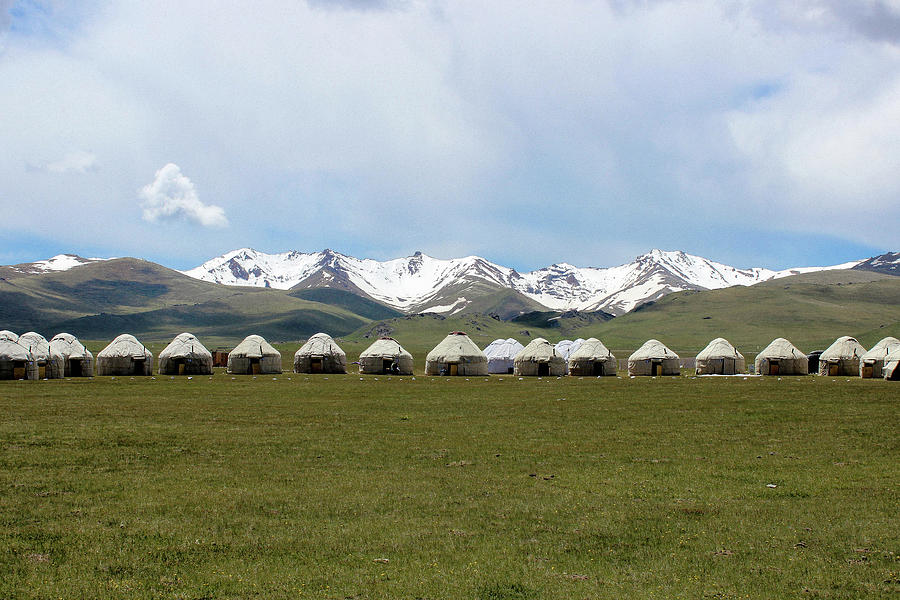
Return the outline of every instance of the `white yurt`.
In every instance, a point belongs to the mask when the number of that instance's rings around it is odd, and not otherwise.
[[[865,378],[881,378],[885,360],[887,356],[893,352],[900,351],[900,340],[893,337],[885,337],[861,357],[860,362],[860,377]]]
[[[896,381],[900,381],[900,349],[896,349],[886,356],[884,360],[884,366],[882,371],[884,380]]]
[[[496,339],[484,349],[484,353],[488,360],[488,372],[494,374],[512,374],[514,370],[514,357],[525,347],[512,337],[507,339]]]
[[[744,356],[727,340],[723,338],[715,338],[695,358],[695,371],[697,375],[707,375],[711,374],[724,375],[732,375],[746,372],[746,364]]]
[[[866,354],[866,350],[855,338],[848,336],[841,336],[819,356],[819,363],[818,374],[825,376],[859,376],[861,357]]]
[[[573,376],[616,376],[617,364],[617,359],[601,341],[592,337],[582,342],[578,348],[568,354],[568,373]]]
[[[456,331],[449,334],[426,356],[425,375],[474,376],[488,374],[488,359],[478,347],[464,332]]]
[[[258,335],[249,335],[228,354],[227,361],[227,373],[234,374],[278,374],[282,373],[281,353],[267,342],[264,338]]]
[[[555,346],[543,338],[535,338],[514,357],[514,374],[520,376],[565,376],[567,367],[565,359],[556,352]]]
[[[808,357],[785,338],[776,338],[755,357],[755,372],[760,375],[808,375]]]
[[[4,340],[16,342],[19,336],[13,332],[8,330],[2,330],[0,333],[0,340]]]
[[[51,351],[49,342],[41,335],[35,332],[28,332],[19,336],[17,343],[21,346],[26,347],[36,363],[38,374],[38,379],[57,379],[63,377],[63,357],[58,353]]]
[[[0,338],[0,380],[38,379],[38,375],[37,364],[28,350],[13,340]]]
[[[158,356],[158,372],[162,375],[208,375],[213,373],[213,362],[211,352],[191,333],[185,332],[176,336],[173,340]]]
[[[75,336],[67,333],[59,333],[51,339],[50,344],[51,352],[61,355],[63,362],[63,376],[68,377],[93,377],[94,357]]]
[[[403,348],[398,341],[390,337],[381,337],[359,355],[359,372],[365,374],[388,374],[409,375],[413,373],[413,356]]]
[[[640,376],[670,376],[680,375],[680,361],[679,356],[657,340],[651,338],[629,357],[627,369],[629,375]]]
[[[121,376],[136,375],[140,376],[151,375],[153,370],[153,354],[148,350],[133,336],[129,334],[120,334],[109,345],[97,354],[96,358],[97,374],[101,375]]]
[[[571,353],[575,351],[583,344],[585,340],[581,338],[574,340],[562,340],[555,345],[556,352],[565,358],[567,361]]]
[[[324,333],[317,333],[309,338],[307,342],[296,351],[293,361],[293,370],[297,373],[317,373],[340,374],[347,372],[347,362],[346,355],[332,337]]]

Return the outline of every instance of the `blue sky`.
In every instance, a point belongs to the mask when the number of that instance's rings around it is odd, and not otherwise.
[[[249,246],[268,251],[333,249],[356,256],[386,259],[421,251],[444,258],[475,254],[524,271],[563,261],[582,266],[613,266],[653,248],[679,249],[738,266],[784,267],[833,264],[900,248],[900,0],[556,0],[552,2],[372,0],[265,0],[249,5],[199,2],[0,1],[0,264],[38,260],[64,251],[93,256],[137,256],[185,269],[233,248]]]

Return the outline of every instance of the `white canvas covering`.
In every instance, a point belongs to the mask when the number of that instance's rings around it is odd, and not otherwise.
[[[598,339],[591,337],[581,343],[578,348],[570,352],[568,356],[568,371],[571,376],[615,376],[617,368],[617,359],[606,346]]]
[[[755,357],[755,372],[760,375],[808,375],[808,357],[785,338],[776,338]]]
[[[282,366],[281,353],[267,342],[264,338],[258,335],[249,335],[228,354],[226,372],[233,374],[273,374],[282,373]]]
[[[185,332],[175,337],[172,342],[158,355],[159,373],[163,375],[205,375],[212,374],[213,364],[211,352],[191,333]]]
[[[63,377],[63,357],[58,353],[52,352],[48,341],[41,335],[35,332],[28,332],[19,336],[18,342],[20,346],[27,348],[37,365],[39,379],[55,379]]]
[[[57,353],[62,357],[63,365],[63,376],[68,377],[88,377],[93,376],[94,357],[74,335],[66,333],[59,333],[51,339],[50,344],[51,351]]]
[[[413,356],[403,348],[397,340],[389,337],[382,337],[374,342],[371,346],[361,353],[359,359],[359,372],[365,374],[388,374],[411,375],[413,371]]]
[[[488,359],[473,341],[463,332],[452,332],[439,343],[426,357],[425,375],[488,375]]]
[[[0,339],[0,380],[38,379],[38,375],[37,364],[28,349],[20,345],[15,341],[7,339]]]
[[[744,356],[727,340],[723,338],[715,338],[695,358],[695,372],[699,375],[713,374],[726,375],[732,375],[746,372],[746,362]]]
[[[555,346],[543,338],[535,338],[517,354],[514,360],[514,374],[521,376],[561,376],[566,374],[566,360],[556,352]]]
[[[488,360],[488,372],[494,374],[512,374],[514,370],[514,357],[525,347],[513,338],[495,340],[484,349],[484,353]]]
[[[680,365],[679,356],[659,341],[654,339],[650,339],[631,355],[628,360],[628,374],[636,376],[659,376],[680,375]]]
[[[841,336],[819,356],[819,363],[818,374],[825,376],[858,376],[860,371],[860,359],[867,351],[855,338],[848,336]]]
[[[298,349],[294,356],[293,363],[293,370],[297,373],[322,373],[337,374],[346,373],[347,362],[345,353],[330,335],[323,333],[316,333],[305,344]]]
[[[583,344],[585,340],[581,338],[574,340],[562,340],[555,345],[556,351],[567,361],[571,353],[575,351]]]
[[[896,351],[900,351],[900,340],[893,337],[885,337],[880,341],[860,358],[860,377],[865,378],[881,378],[883,375],[883,370],[885,359],[889,354]]]
[[[120,334],[108,346],[98,353],[96,358],[97,374],[115,376],[138,375],[143,376],[152,374],[153,366],[153,354],[148,350],[133,336],[129,334]]]
[[[894,350],[884,358],[883,377],[885,380],[896,381],[900,381],[900,350]]]
[[[4,340],[16,342],[19,336],[13,332],[8,330],[2,330],[0,333],[0,340]]]

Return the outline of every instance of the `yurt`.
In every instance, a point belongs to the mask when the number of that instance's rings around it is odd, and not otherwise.
[[[865,378],[881,378],[886,356],[894,352],[900,351],[900,340],[893,337],[886,337],[880,341],[871,349],[862,356],[860,360],[860,377]]]
[[[411,375],[413,371],[413,358],[411,354],[402,348],[398,341],[390,337],[381,337],[359,355],[359,372],[365,374],[388,374]]]
[[[19,336],[17,343],[26,348],[32,356],[36,364],[38,373],[37,379],[57,379],[63,377],[63,358],[58,352],[52,352],[48,341],[41,335],[35,332],[28,332]]]
[[[746,372],[745,357],[729,342],[723,338],[715,338],[695,358],[695,371],[697,375],[732,375]]]
[[[578,348],[568,354],[568,371],[571,376],[616,376],[617,364],[616,358],[611,352],[601,341],[595,338],[589,338],[581,343]]]
[[[73,335],[66,333],[59,333],[51,339],[50,344],[51,352],[61,356],[63,363],[63,377],[92,377],[94,360],[92,353]]]
[[[571,353],[575,351],[583,344],[585,340],[581,338],[574,340],[562,340],[555,345],[556,351],[567,361]]]
[[[808,375],[808,357],[784,338],[777,338],[757,355],[755,361],[755,372],[760,375]]]
[[[38,375],[37,364],[34,360],[28,349],[20,345],[16,341],[0,338],[0,380],[38,379]]]
[[[345,352],[341,349],[330,335],[323,333],[316,333],[305,344],[298,349],[294,356],[293,369],[295,373],[328,373],[341,374],[347,372],[347,361]]]
[[[566,374],[566,360],[556,352],[555,346],[543,338],[535,338],[514,357],[514,374],[521,376],[561,376]]]
[[[0,333],[0,340],[4,340],[16,342],[19,336],[13,332],[8,330],[2,330]]]
[[[158,355],[158,370],[161,375],[207,375],[212,374],[212,354],[192,333],[184,332],[175,337],[172,342]]]
[[[129,334],[121,334],[112,341],[108,346],[98,353],[96,361],[98,375],[124,376],[133,375],[141,376],[153,374],[153,355],[133,336]]]
[[[651,339],[646,342],[628,358],[628,375],[641,376],[668,376],[680,375],[680,367],[679,356],[657,340]]]
[[[495,340],[484,349],[484,353],[488,360],[488,372],[494,374],[512,374],[514,370],[514,357],[525,347],[513,338]]]
[[[464,332],[456,331],[449,334],[426,356],[425,375],[447,375],[451,376],[462,375],[476,376],[488,374],[488,359],[478,347]]]
[[[818,374],[825,376],[858,376],[860,372],[860,365],[861,357],[866,353],[866,349],[854,338],[847,336],[843,336],[839,338],[820,355]]]
[[[884,366],[882,371],[884,380],[896,381],[900,381],[900,349],[895,349],[884,358]]]
[[[272,346],[262,337],[258,335],[249,335],[228,354],[226,370],[229,374],[278,374],[282,373],[281,353]]]

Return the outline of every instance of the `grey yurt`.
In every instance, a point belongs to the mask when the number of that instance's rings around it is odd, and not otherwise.
[[[882,371],[884,380],[895,381],[900,381],[900,349],[896,349],[886,356],[884,360],[884,366]]]
[[[820,355],[818,374],[825,376],[859,376],[861,358],[867,351],[854,337],[843,336],[839,338]]]
[[[347,361],[345,352],[341,349],[330,335],[323,333],[316,333],[305,344],[298,349],[294,356],[293,363],[293,370],[297,373],[317,373],[342,374],[347,372]]]
[[[755,357],[755,372],[760,375],[808,375],[808,359],[806,355],[794,346],[786,338],[776,338]]]
[[[51,351],[61,356],[63,363],[63,377],[89,377],[93,376],[94,359],[92,353],[73,335],[66,333],[59,333],[51,339],[50,344]]]
[[[514,360],[514,374],[521,376],[562,376],[566,374],[566,360],[556,352],[555,346],[543,338],[535,338],[517,354]]]
[[[568,354],[568,373],[573,376],[616,376],[617,364],[616,358],[611,352],[600,340],[592,337],[582,342],[577,349]]]
[[[514,370],[514,357],[525,347],[512,337],[507,339],[496,339],[484,349],[484,353],[488,360],[488,372],[494,374],[512,374]]]
[[[19,336],[13,332],[8,330],[2,330],[0,333],[0,340],[4,340],[16,342]]]
[[[697,375],[732,375],[746,372],[746,364],[744,356],[727,340],[723,338],[715,338],[696,356],[695,365],[695,371]]]
[[[120,334],[108,346],[98,353],[96,357],[97,375],[123,376],[134,375],[142,376],[151,375],[153,370],[153,354],[148,350],[133,336],[129,334]]]
[[[893,352],[900,351],[900,340],[893,337],[886,337],[880,341],[860,358],[860,377],[865,378],[881,378],[885,360],[886,357]]]
[[[449,334],[426,356],[425,375],[438,375],[461,376],[466,375],[475,376],[488,374],[488,359],[473,341],[463,332],[456,331]]]
[[[359,359],[359,372],[365,374],[388,374],[409,375],[413,373],[413,356],[403,348],[398,341],[390,337],[382,337],[374,342],[371,346],[361,353]]]
[[[0,338],[0,380],[38,379],[37,363],[34,360],[28,349],[20,345],[16,341]]]
[[[61,355],[51,350],[49,342],[41,335],[35,332],[28,332],[19,336],[17,343],[21,346],[26,347],[36,363],[38,374],[37,379],[57,379],[63,377],[63,359]]]
[[[207,375],[212,374],[212,354],[192,333],[184,332],[175,337],[172,342],[158,355],[158,370],[161,375]]]
[[[227,361],[227,372],[231,374],[278,374],[282,373],[281,353],[272,346],[262,337],[258,335],[249,335],[228,354]]]
[[[651,338],[628,358],[628,374],[636,376],[669,376],[680,375],[680,363],[679,356],[657,340]]]

